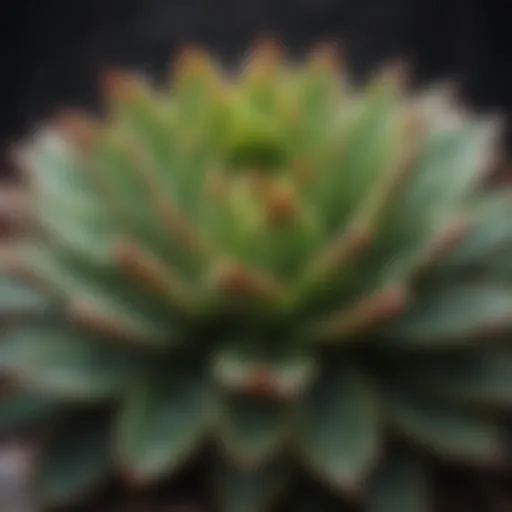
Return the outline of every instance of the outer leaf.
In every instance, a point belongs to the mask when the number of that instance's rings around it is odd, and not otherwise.
[[[423,465],[410,454],[394,452],[378,470],[371,484],[363,512],[430,512],[431,508],[428,490],[428,479]]]
[[[451,289],[441,288],[416,299],[409,311],[386,328],[385,332],[395,339],[389,342],[405,347],[438,348],[444,345],[450,346],[452,341],[466,343],[469,338],[474,338],[477,334],[512,324],[512,288],[490,284],[488,285],[473,285],[459,286]]]
[[[81,415],[62,425],[60,429],[55,432],[51,440],[45,447],[42,453],[38,469],[38,487],[40,499],[44,506],[54,506],[68,503],[80,498],[102,483],[108,476],[111,469],[111,460],[109,455],[108,420],[102,415]]]
[[[86,337],[71,330],[48,328],[27,328],[27,329],[7,331],[0,345],[0,368],[18,377],[25,384],[39,391],[46,392],[66,398],[85,400],[97,400],[114,396],[124,388],[142,363],[138,358],[125,349],[102,343]]]
[[[425,258],[432,246],[433,241],[442,233],[455,214],[463,212],[465,198],[471,193],[481,179],[490,155],[490,144],[495,127],[484,123],[477,122],[469,124],[463,128],[450,131],[431,131],[426,145],[399,200],[395,202],[377,243],[373,249],[374,254],[370,262],[370,269],[379,267],[380,279],[394,279],[408,273]]]
[[[289,419],[287,415],[288,410],[285,404],[263,397],[240,395],[223,396],[219,399],[218,420],[218,429],[222,446],[232,460],[239,466],[246,468],[259,467],[274,455],[281,447],[285,438],[289,431]]]
[[[7,276],[0,276],[0,315],[10,315],[23,313],[36,314],[40,314],[48,312],[50,307],[50,300],[42,294],[22,284]]]
[[[129,391],[117,421],[116,442],[118,456],[128,475],[139,481],[147,481],[174,470],[197,448],[208,427],[208,385],[202,368],[196,364],[177,359],[164,362],[161,367],[134,384]]]
[[[267,512],[277,499],[284,493],[290,477],[290,471],[286,462],[280,461],[254,471],[244,471],[237,467],[226,465],[218,472],[217,486],[221,499],[223,512]]]
[[[167,344],[173,339],[175,334],[169,322],[155,315],[156,308],[148,308],[141,300],[142,293],[135,295],[132,289],[126,286],[126,279],[122,280],[119,276],[110,271],[100,272],[89,264],[81,265],[75,261],[65,260],[47,249],[35,247],[28,247],[25,253],[25,257],[33,272],[73,304],[83,305],[110,324],[114,324],[131,335],[135,339],[154,344]]]
[[[474,210],[474,227],[469,234],[446,258],[441,265],[441,270],[453,271],[456,267],[487,264],[491,261],[494,253],[503,249],[512,243],[512,225],[510,221],[512,214],[512,195],[507,191],[506,193],[490,195]]]
[[[325,375],[313,390],[305,405],[304,418],[299,430],[302,455],[303,460],[332,485],[351,491],[357,490],[379,455],[380,432],[379,409],[370,384],[365,379],[354,367],[340,364],[332,373]]]
[[[411,396],[404,392],[400,392],[397,388],[390,388],[385,396],[389,422],[395,430],[412,441],[421,445],[444,458],[462,459],[469,462],[486,463],[498,462],[503,453],[504,433],[492,418],[479,417],[453,409],[445,405],[434,404]]]

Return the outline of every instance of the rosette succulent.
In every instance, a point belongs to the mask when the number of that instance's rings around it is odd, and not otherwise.
[[[135,76],[111,72],[106,83],[106,114],[95,118],[66,113],[19,152],[26,171],[30,224],[9,249],[1,296],[4,326],[0,348],[0,371],[18,385],[26,411],[51,420],[50,434],[38,457],[35,487],[42,504],[68,503],[117,473],[130,482],[149,484],[174,474],[203,446],[210,446],[211,468],[219,509],[226,512],[265,511],[285,499],[295,475],[305,473],[329,494],[358,500],[365,512],[425,512],[430,510],[425,461],[435,454],[443,460],[494,465],[506,458],[506,412],[512,401],[512,350],[504,330],[512,320],[512,198],[505,192],[492,192],[482,186],[494,149],[496,121],[463,114],[442,91],[408,93],[397,68],[386,68],[362,86],[353,85],[327,46],[298,64],[287,61],[276,44],[259,44],[238,73],[225,73],[202,51],[190,50],[179,59],[170,86],[155,86]],[[311,494],[311,510],[324,510]]]

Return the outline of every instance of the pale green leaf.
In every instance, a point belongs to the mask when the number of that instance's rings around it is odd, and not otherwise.
[[[202,369],[196,362],[183,361],[178,358],[167,361],[130,386],[117,419],[116,436],[116,447],[118,455],[126,473],[137,480],[145,481],[171,472],[183,464],[200,443],[208,428],[209,397],[208,384]]]
[[[63,397],[84,400],[98,400],[117,395],[126,385],[137,371],[139,365],[144,364],[139,357],[122,347],[118,347],[89,338],[72,330],[40,327],[5,331],[0,344],[0,369],[14,375],[29,387]]]
[[[412,301],[409,310],[402,316],[385,328],[384,332],[393,338],[390,343],[406,347],[430,347],[451,346],[450,340],[465,343],[479,335],[485,335],[486,331],[493,332],[497,328],[512,326],[512,287],[508,288],[502,285],[490,284],[461,285],[453,288],[441,288],[428,292]]]
[[[287,404],[275,401],[268,397],[249,395],[230,395],[224,394],[218,399],[217,420],[217,429],[223,449],[232,460],[242,467],[260,467],[280,450],[290,428]]]
[[[335,370],[325,374],[313,389],[304,407],[304,418],[299,425],[300,443],[303,460],[329,484],[350,491],[358,490],[379,456],[381,438],[380,411],[371,385],[356,368],[349,365],[340,364]]]

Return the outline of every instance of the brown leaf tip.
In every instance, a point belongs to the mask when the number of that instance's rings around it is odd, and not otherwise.
[[[190,44],[181,49],[175,61],[174,69],[177,78],[192,77],[197,77],[210,75],[213,67],[213,62],[206,50],[198,45]]]
[[[62,110],[56,117],[54,123],[57,132],[65,139],[75,146],[81,149],[88,149],[94,144],[98,137],[100,130],[92,118],[77,110]]]
[[[241,299],[274,299],[281,296],[281,290],[278,284],[269,276],[264,276],[245,268],[241,265],[236,263],[228,263],[216,268],[214,281],[221,290],[228,295]]]
[[[101,80],[102,88],[108,99],[112,99],[115,101],[128,101],[138,96],[140,88],[138,83],[134,76],[127,72],[121,70],[111,69],[104,72]]]
[[[254,79],[263,79],[273,75],[277,71],[279,66],[283,63],[285,54],[284,46],[278,38],[273,36],[267,35],[257,40],[247,54],[244,67],[248,76]]]
[[[326,41],[317,45],[310,54],[309,61],[310,68],[314,71],[325,73],[334,73],[341,69],[345,60],[344,56],[345,54],[342,44],[336,41]]]
[[[272,226],[285,224],[292,221],[298,217],[298,209],[297,198],[293,191],[289,188],[281,187],[274,187],[269,191],[269,195],[267,199],[267,218],[270,225]]]

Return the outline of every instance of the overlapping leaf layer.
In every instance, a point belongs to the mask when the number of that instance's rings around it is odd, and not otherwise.
[[[444,458],[491,464],[505,457],[506,426],[503,413],[512,405],[512,347],[503,330],[512,323],[512,197],[506,193],[484,193],[480,185],[494,148],[495,124],[456,113],[444,94],[405,95],[397,71],[388,69],[360,89],[351,85],[328,50],[317,52],[302,65],[288,64],[273,45],[256,46],[245,68],[237,76],[222,74],[202,52],[188,51],[180,61],[170,88],[155,88],[138,79],[112,74],[107,82],[108,117],[100,121],[67,115],[21,153],[29,181],[32,224],[18,242],[0,288],[0,312],[5,319],[0,348],[0,370],[23,389],[0,406],[0,425],[11,426],[64,416],[41,456],[40,498],[48,504],[72,501],[116,471],[137,482],[151,483],[178,470],[213,435],[217,443],[216,480],[225,512],[260,512],[284,492],[299,465],[330,490],[362,498],[366,512],[420,512],[429,510],[425,471],[417,452],[425,449]]]

